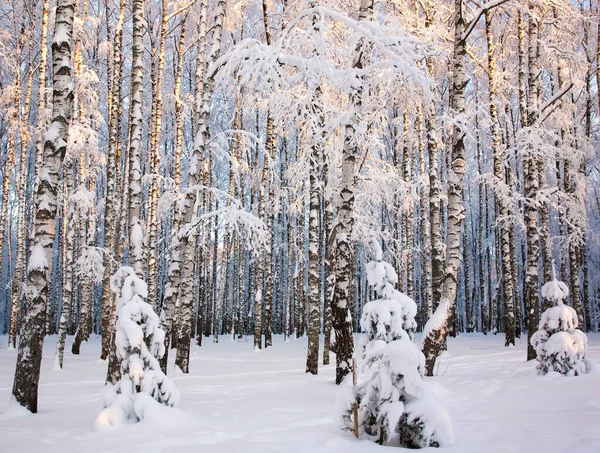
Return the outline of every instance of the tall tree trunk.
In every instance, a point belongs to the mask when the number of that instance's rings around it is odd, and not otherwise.
[[[226,7],[226,0],[218,0],[214,10],[213,40],[207,56],[207,68],[204,79],[202,98],[196,129],[197,135],[192,152],[188,183],[191,188],[198,186],[201,182],[201,169],[210,136],[209,124],[210,116],[210,105],[214,88],[214,79],[216,74],[215,63],[219,53]],[[185,373],[189,373],[189,362],[191,327],[195,305],[195,286],[194,281],[195,253],[188,253],[181,258],[183,265],[181,274],[182,290],[180,296],[181,315],[180,320],[180,331],[176,361],[176,365]],[[180,240],[180,250],[195,250],[197,240],[196,225],[193,225],[194,217],[198,212],[201,199],[196,188],[185,196],[183,224],[181,228],[192,228],[191,230],[183,234]],[[216,255],[213,259],[217,259]]]
[[[525,219],[527,238],[527,267],[525,283],[525,304],[527,311],[527,328],[528,332],[527,339],[528,348],[527,353],[527,360],[533,360],[537,354],[530,342],[531,337],[538,327],[539,319],[539,282],[538,263],[540,251],[538,228],[538,213],[535,199],[539,190],[538,165],[532,145],[528,145],[527,153],[525,157],[524,167],[525,189],[525,196],[528,201],[525,208]],[[538,19],[532,15],[529,22],[529,57],[528,61],[529,69],[528,83],[529,87],[529,102],[526,109],[528,113],[525,126],[531,127],[535,125],[538,113],[538,101],[537,97],[540,69],[538,65],[537,43],[539,30]]]
[[[102,340],[101,359],[105,361],[109,356],[114,333],[114,323],[116,311],[116,301],[110,287],[110,278],[116,270],[112,258],[115,252],[117,225],[116,209],[118,204],[116,197],[116,167],[120,164],[116,157],[120,139],[120,120],[119,109],[121,94],[122,60],[122,39],[126,0],[120,0],[119,14],[112,49],[112,79],[110,85],[111,89],[108,94],[109,100],[109,137],[106,176],[107,186],[105,201],[104,230],[104,247],[110,257],[105,266],[102,287]]]
[[[4,255],[5,243],[8,242],[8,250],[10,250],[11,235],[10,234],[10,220],[8,215],[11,175],[14,169],[15,174],[15,178],[18,178],[16,170],[16,158],[15,154],[17,130],[9,132],[7,156],[3,174],[2,209],[0,215],[0,280],[4,270]],[[17,325],[19,310],[19,304],[13,300],[11,311],[11,317],[8,343],[10,348],[16,348]],[[19,84],[20,75],[17,75],[14,89],[15,93],[15,105],[11,116],[11,120],[15,126],[18,122],[18,113],[20,110],[20,82]],[[9,275],[10,261],[10,256],[8,256],[6,262],[8,265],[6,271],[7,276]]]
[[[441,209],[442,187],[439,177],[439,165],[438,161],[439,147],[439,141],[436,130],[436,120],[435,95],[427,105],[425,123],[429,168],[429,211],[430,233],[431,267],[432,293],[432,310],[436,309],[440,301],[442,284],[444,273],[444,245],[442,241]],[[425,5],[425,27],[430,28],[433,24],[433,18],[436,6],[432,0],[426,0]],[[430,55],[426,60],[429,77],[434,77],[434,61]]]
[[[515,345],[515,325],[512,270],[510,252],[510,225],[507,220],[508,212],[507,201],[500,195],[496,195],[500,224],[496,234],[500,236],[501,244],[501,277],[503,293],[504,309],[505,346]],[[492,19],[493,13],[486,12],[485,17],[486,34],[488,51],[488,71],[490,104],[489,108],[491,127],[494,174],[499,188],[505,185],[504,153],[501,148],[500,129],[496,102],[497,101],[496,63],[495,46],[492,31]]]
[[[453,320],[456,313],[457,287],[457,278],[458,270],[462,257],[460,244],[462,223],[465,216],[462,198],[462,188],[465,169],[465,142],[466,132],[458,122],[454,122],[453,128],[448,187],[448,209],[446,260],[445,270],[440,305],[437,310],[447,310],[449,319]],[[465,112],[465,91],[469,80],[466,74],[466,37],[467,24],[465,20],[463,0],[455,0],[455,19],[452,87],[450,94],[452,114],[460,118]],[[436,359],[445,343],[448,332],[447,323],[442,323],[439,329],[435,329],[430,337],[426,338],[424,342],[424,352],[426,359],[426,375],[432,376]]]
[[[128,175],[129,191],[129,207],[128,211],[129,223],[129,260],[137,275],[144,275],[142,271],[143,245],[144,234],[141,217],[142,177],[141,159],[143,116],[143,56],[144,0],[133,0],[133,38],[132,45],[133,55],[132,60],[130,117],[129,124],[129,147],[128,151],[129,169]]]
[[[408,208],[403,217],[403,228],[405,232],[405,250],[403,250],[403,258],[405,262],[404,268],[406,272],[406,294],[413,299],[414,295],[413,248],[414,210],[413,203],[410,203]],[[403,153],[402,176],[405,183],[410,185],[411,153],[409,141],[409,121],[408,110],[405,108],[403,116]]]
[[[308,337],[306,372],[314,375],[318,374],[320,320],[319,261],[319,212],[320,208],[319,197],[319,177],[320,161],[324,151],[323,140],[324,115],[322,108],[321,89],[318,85],[313,95],[310,115],[316,119],[317,130],[311,132],[313,142],[310,149],[309,160],[310,169],[309,174],[309,242],[308,246],[309,276],[308,289],[309,295],[308,310],[309,314]]]
[[[47,301],[52,264],[55,233],[55,219],[57,211],[57,194],[60,169],[66,151],[73,96],[73,83],[71,63],[71,41],[73,29],[74,0],[57,0],[54,41],[52,45],[53,75],[53,97],[52,122],[45,138],[43,165],[35,198],[36,202],[35,212],[34,243],[28,265],[23,310],[24,314],[12,393],[17,402],[33,413],[37,412],[38,387],[44,335]]]
[[[334,216],[332,195],[333,191],[329,186],[331,179],[329,175],[330,154],[326,151],[323,155],[323,180],[322,187],[324,202],[324,231],[325,253],[325,272],[324,299],[324,335],[323,358],[323,365],[328,365],[330,359],[332,320],[332,298],[335,285],[334,258],[334,247],[330,236],[336,235],[332,230]]]
[[[350,94],[349,109],[349,118],[345,126],[344,143],[342,154],[341,183],[338,204],[338,219],[336,229],[337,244],[334,263],[335,285],[332,303],[332,326],[335,333],[336,375],[336,384],[340,384],[351,371],[351,360],[354,347],[352,317],[350,311],[353,274],[352,269],[354,257],[352,238],[354,219],[354,209],[356,178],[356,160],[358,152],[357,130],[360,126],[360,113],[362,105],[361,80],[360,76],[356,76],[354,88]],[[373,12],[374,0],[361,0],[359,15],[359,20],[369,20]],[[354,68],[360,69],[365,65],[364,44],[361,39],[357,46]]]
[[[422,248],[423,275],[424,283],[425,316],[428,320],[433,313],[433,299],[432,276],[431,253],[431,226],[428,214],[429,198],[429,186],[428,173],[425,166],[425,147],[427,143],[423,141],[425,130],[425,125],[423,111],[423,105],[418,105],[417,110],[417,128],[419,136],[418,144],[419,154],[420,187],[419,191],[421,208]]]
[[[172,336],[174,329],[177,307],[179,307],[179,297],[181,282],[181,269],[182,257],[190,251],[183,248],[187,241],[180,237],[182,214],[178,205],[173,211],[173,219],[170,248],[170,256],[167,274],[168,279],[165,290],[163,303],[164,319],[162,326],[165,333],[165,353],[161,359],[161,368],[165,373],[167,369],[168,353],[171,346],[175,346],[175,342],[171,343]],[[179,55],[175,86],[175,111],[177,126],[174,174],[174,190],[180,193],[182,185],[182,167],[181,163],[183,147],[183,117],[182,100],[180,96],[181,84],[181,79],[183,71],[183,55],[185,39],[185,23],[182,24],[179,47]],[[206,38],[208,5],[208,0],[202,0],[200,4],[200,14],[198,22],[198,36],[195,81],[195,92],[194,105],[195,121],[199,122],[204,86],[204,81]],[[199,308],[198,319],[202,318],[203,301],[201,297],[201,304]],[[199,323],[198,339],[202,334],[202,323]],[[195,259],[196,265],[199,266],[199,260]],[[193,254],[198,255],[196,247]]]
[[[17,238],[15,271],[12,284],[12,306],[11,310],[18,313],[21,294],[21,284],[23,280],[26,260],[25,235],[27,230],[26,217],[27,164],[27,154],[29,139],[29,134],[28,130],[33,76],[33,44],[34,40],[31,40],[29,48],[30,58],[30,66],[23,112],[23,117],[20,128],[21,142],[21,150],[18,180],[15,168],[15,190],[18,194]],[[12,337],[12,342],[9,341],[9,348],[16,348],[14,330]],[[0,252],[0,259],[3,257]]]

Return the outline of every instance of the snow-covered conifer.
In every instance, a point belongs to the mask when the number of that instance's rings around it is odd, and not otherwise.
[[[415,316],[417,311],[416,302],[394,288],[398,281],[398,276],[390,264],[382,260],[382,251],[378,244],[375,240],[376,254],[376,260],[369,262],[366,266],[367,281],[379,299],[369,302],[364,306],[361,321],[361,327],[365,334],[359,339],[359,348],[364,361],[369,350],[376,346],[381,341],[388,343],[400,339],[414,340],[414,332],[416,328]]]
[[[552,280],[542,287],[542,296],[555,305],[544,312],[541,318],[538,331],[531,336],[531,343],[537,354],[538,367],[539,374],[546,374],[553,371],[570,376],[576,376],[586,372],[585,356],[587,351],[587,336],[578,328],[578,319],[576,311],[562,302],[569,294],[569,290],[565,283],[556,279],[555,270],[553,265],[552,270]]]
[[[120,291],[115,339],[117,356],[121,361],[121,379],[104,394],[104,408],[96,418],[96,427],[110,426],[126,422],[132,423],[142,420],[155,403],[173,407],[178,403],[179,393],[171,380],[162,372],[158,361],[165,352],[164,341],[164,332],[160,327],[160,321],[158,316],[144,299],[147,297],[147,284],[139,279],[131,267],[122,267],[111,277],[111,289],[115,292]]]
[[[354,430],[353,415],[353,406],[357,405],[359,436],[385,444],[413,448],[435,447],[452,444],[454,439],[452,423],[447,413],[429,392],[423,381],[425,358],[412,339],[415,326],[416,303],[411,299],[393,288],[398,278],[391,265],[383,261],[381,249],[376,245],[376,261],[367,264],[367,277],[369,283],[381,298],[367,303],[362,311],[361,326],[365,333],[360,340],[363,362],[374,372],[371,378],[355,387],[351,393],[347,393],[340,398],[339,422],[342,429],[350,431]]]

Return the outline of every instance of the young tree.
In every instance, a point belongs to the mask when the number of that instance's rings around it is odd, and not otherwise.
[[[454,440],[452,423],[448,415],[423,384],[424,356],[412,340],[416,323],[414,317],[418,308],[412,299],[394,289],[398,277],[392,266],[382,260],[381,248],[376,243],[376,261],[367,264],[367,278],[376,295],[382,298],[366,303],[361,319],[361,327],[365,333],[359,343],[364,366],[373,373],[371,378],[355,387],[351,393],[343,394],[339,401],[339,423],[343,430],[354,431],[354,404],[357,408],[359,436],[376,441],[381,444],[413,448],[439,447],[452,444]]]
[[[552,270],[552,280],[546,283],[542,288],[542,296],[555,305],[545,311],[542,315],[538,330],[531,337],[531,344],[537,354],[536,358],[539,363],[537,367],[539,374],[546,374],[550,372],[556,372],[569,376],[577,376],[586,372],[586,365],[585,356],[587,352],[587,336],[578,328],[578,317],[576,311],[563,303],[569,294],[568,288],[563,282],[556,279],[554,264]]]
[[[147,286],[130,267],[121,267],[111,279],[111,290],[120,294],[116,328],[115,342],[117,354],[121,362],[121,379],[108,389],[103,398],[104,408],[98,415],[95,422],[96,427],[131,423],[143,420],[145,415],[151,411],[151,406],[159,404],[171,407],[175,406],[179,399],[179,393],[170,379],[161,371],[159,361],[164,353],[164,332],[160,327],[160,321],[153,309],[145,300],[147,296]]]

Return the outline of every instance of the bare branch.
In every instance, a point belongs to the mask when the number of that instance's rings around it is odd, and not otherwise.
[[[465,41],[469,37],[477,23],[483,14],[490,10],[502,5],[502,4],[506,3],[511,0],[494,0],[485,4],[480,8],[476,11],[475,15],[471,21],[467,26],[465,32],[463,33],[462,40]]]

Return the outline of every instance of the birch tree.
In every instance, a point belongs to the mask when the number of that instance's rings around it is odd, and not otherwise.
[[[23,318],[12,394],[18,403],[33,413],[37,412],[37,398],[44,334],[46,309],[55,234],[55,218],[57,211],[57,194],[60,168],[66,152],[69,126],[72,114],[73,88],[71,53],[74,11],[75,7],[73,0],[58,0],[57,4],[54,37],[52,45],[53,81],[52,121],[44,139],[44,160],[35,197],[35,212],[34,243],[27,267],[27,279],[24,290],[23,311]]]

